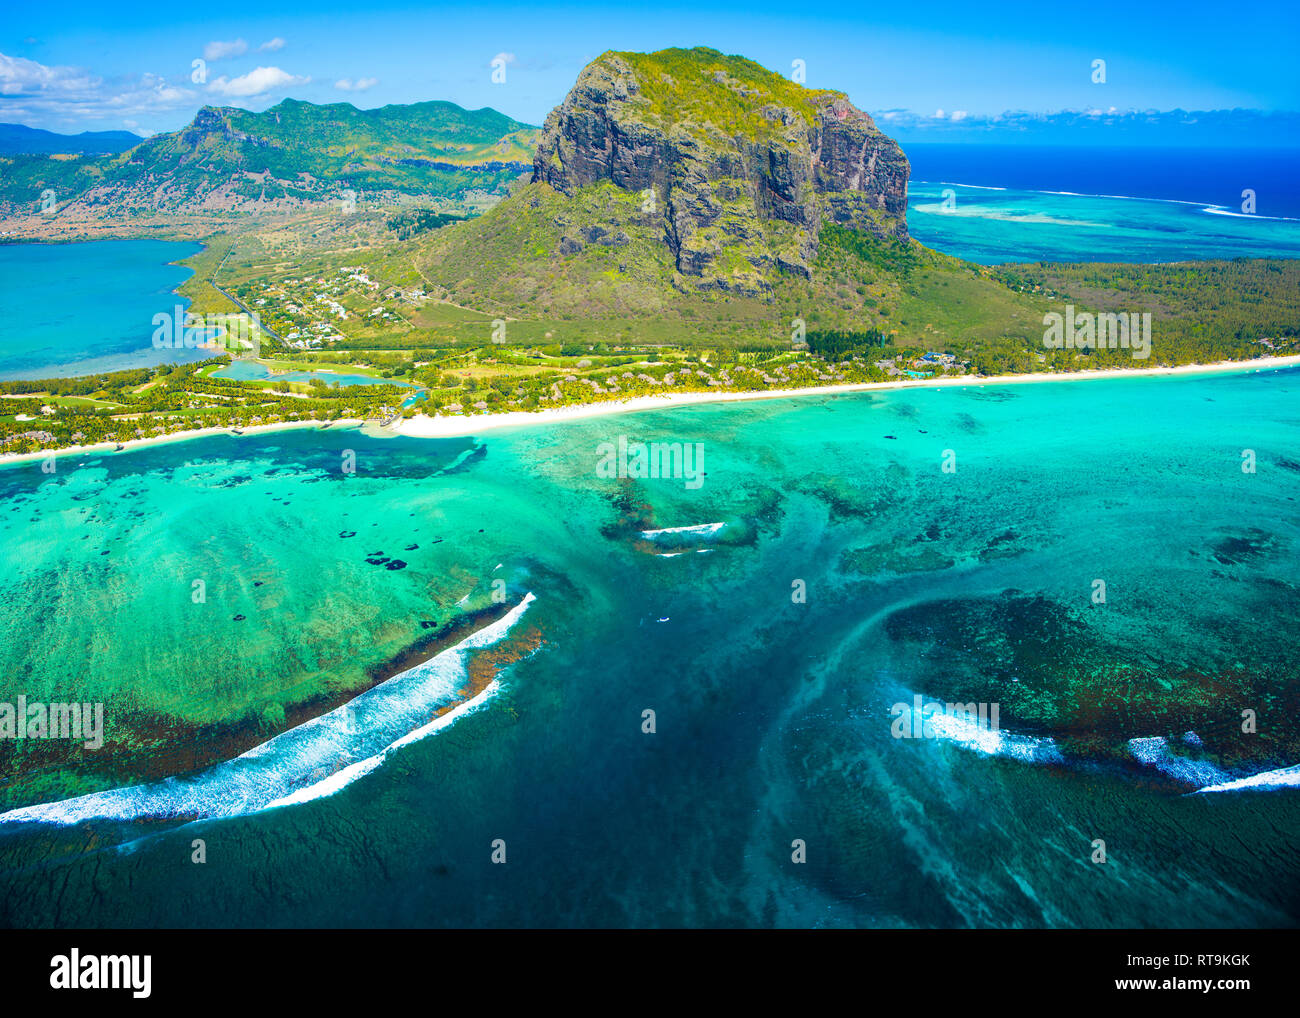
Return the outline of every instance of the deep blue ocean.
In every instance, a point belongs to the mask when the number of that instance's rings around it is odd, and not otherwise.
[[[1300,147],[1276,149],[1124,148],[965,144],[913,143],[902,145],[911,162],[913,181],[1002,187],[1019,190],[1066,191],[1078,194],[1164,199],[1213,204],[1239,212],[1245,188],[1256,191],[1256,215],[1300,217]]]
[[[916,144],[904,146],[914,169],[908,190],[908,227],[915,240],[951,255],[984,264],[1039,262],[1165,263],[1246,257],[1300,258],[1300,187],[1296,182],[1297,150],[1209,151]],[[1254,192],[1253,210],[1241,196],[1246,189]]]

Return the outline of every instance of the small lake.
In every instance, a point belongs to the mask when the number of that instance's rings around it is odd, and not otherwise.
[[[212,373],[212,377],[240,381],[273,381],[308,384],[314,379],[319,379],[331,387],[341,386],[372,385],[388,384],[411,388],[415,387],[412,383],[397,379],[389,379],[354,373],[337,373],[329,370],[307,371],[289,371],[273,373],[269,367],[261,362],[248,360],[236,360]]]

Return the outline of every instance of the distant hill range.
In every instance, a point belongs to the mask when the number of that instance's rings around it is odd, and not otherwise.
[[[451,197],[472,190],[494,191],[530,169],[537,130],[491,109],[467,110],[448,102],[428,102],[362,111],[348,104],[319,105],[287,99],[260,114],[229,107],[205,107],[180,131],[134,140],[133,148],[115,155],[70,157],[46,148],[34,154],[7,154],[0,166],[0,210],[12,215],[38,209],[42,194],[53,190],[59,215],[127,218],[173,212],[241,213],[290,210],[298,206],[383,192]]]
[[[140,136],[127,131],[84,132],[76,135],[65,135],[17,124],[0,124],[0,155],[31,154],[74,154],[97,155],[122,153],[145,140]]]

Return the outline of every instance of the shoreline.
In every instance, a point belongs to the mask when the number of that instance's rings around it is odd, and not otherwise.
[[[490,430],[572,420],[698,404],[810,396],[828,396],[881,390],[960,386],[976,386],[1152,377],[1209,373],[1247,372],[1300,366],[1300,354],[1264,357],[1249,361],[1232,361],[1149,368],[1093,369],[1074,372],[1038,373],[989,376],[961,376],[803,387],[790,389],[737,392],[698,392],[666,393],[533,411],[515,411],[467,416],[419,416],[394,422],[384,431],[408,437],[431,438],[462,437]]]
[[[131,439],[123,442],[111,441],[24,453],[0,454],[0,467],[12,464],[44,459],[49,456],[94,455],[119,451],[124,452],[145,447],[225,434],[236,437],[231,426],[215,426],[206,428],[190,429],[144,438]],[[320,428],[327,423],[331,427],[363,425],[367,422],[360,419],[339,419],[330,421],[310,420],[245,426],[239,430],[246,434],[311,427]]]
[[[1300,366],[1300,354],[1233,361],[1146,368],[1090,369],[1080,371],[987,376],[958,376],[753,391],[664,393],[533,411],[438,416],[418,415],[383,427],[366,420],[352,418],[327,421],[311,420],[254,425],[240,429],[244,435],[302,428],[371,426],[371,437],[445,438],[464,437],[486,431],[701,404],[812,396],[826,396],[895,389],[999,385],[1259,371]],[[191,429],[121,442],[112,441],[25,453],[0,454],[0,466],[45,459],[50,456],[100,454],[223,434],[233,434],[230,426]]]

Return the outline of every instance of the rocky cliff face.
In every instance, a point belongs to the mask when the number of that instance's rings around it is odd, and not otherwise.
[[[696,48],[647,55],[608,53],[587,66],[561,106],[548,116],[534,160],[534,182],[542,182],[567,195],[602,180],[643,195],[642,212],[659,217],[680,273],[703,287],[762,293],[773,269],[807,276],[823,223],[834,222],[883,238],[907,239],[906,200],[909,165],[899,146],[840,93],[805,89],[744,59]]]

